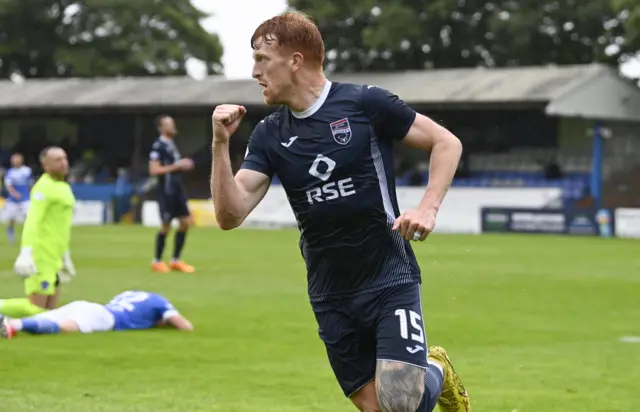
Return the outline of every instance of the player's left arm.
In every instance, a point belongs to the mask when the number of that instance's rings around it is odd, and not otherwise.
[[[169,326],[182,331],[193,331],[193,326],[191,322],[179,313],[175,307],[171,303],[167,302],[163,309],[161,320],[159,323],[159,326]]]
[[[425,240],[434,228],[436,215],[456,172],[462,151],[462,145],[458,138],[449,131],[424,115],[417,113],[397,96],[383,89],[373,86],[363,86],[362,102],[373,124],[375,130],[380,136],[397,140],[402,140],[408,145],[415,148],[431,152],[429,182],[425,193],[417,208],[407,211],[397,218],[392,229],[398,230],[406,240]]]
[[[185,331],[193,331],[193,326],[191,322],[183,316],[179,314],[174,314],[174,315],[167,317],[164,323],[168,326],[170,326],[178,330]]]
[[[32,188],[35,182],[33,175],[33,172],[31,168],[28,168],[28,184],[30,188]]]
[[[431,152],[429,171],[429,180],[426,191],[418,207],[422,210],[432,210],[437,212],[451,184],[458,166],[462,151],[462,145],[460,141],[455,135],[426,116],[418,113],[404,140],[405,144],[414,148]]]

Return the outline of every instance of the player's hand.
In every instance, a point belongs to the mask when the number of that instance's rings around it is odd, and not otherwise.
[[[72,281],[74,277],[75,276],[72,276],[68,273],[62,270],[57,273],[57,274],[60,284],[66,284]]]
[[[76,271],[70,256],[69,252],[66,252],[63,256],[63,262],[62,269],[57,273],[61,283],[65,284],[70,282],[76,275]]]
[[[185,171],[192,170],[195,166],[193,160],[189,158],[183,158],[179,160],[178,160],[177,164],[179,169],[183,171]]]
[[[395,221],[392,229],[398,231],[405,240],[412,241],[424,241],[435,228],[437,210],[431,209],[425,211],[418,209],[411,209],[398,217]]]
[[[244,106],[229,104],[224,104],[215,107],[212,116],[212,121],[214,138],[214,142],[219,142],[223,143],[228,142],[231,136],[237,129],[242,119],[246,113],[246,109]]]
[[[16,274],[24,278],[27,278],[37,273],[38,272],[32,254],[32,249],[27,247],[21,249],[20,253],[14,264],[14,270]]]

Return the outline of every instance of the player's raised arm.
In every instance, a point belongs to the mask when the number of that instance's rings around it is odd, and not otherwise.
[[[265,159],[263,168],[254,167],[250,168],[243,167],[234,178],[229,155],[229,138],[236,130],[246,110],[243,106],[231,105],[222,105],[215,108],[212,118],[214,133],[212,147],[213,156],[211,179],[211,192],[218,224],[224,231],[240,226],[248,215],[262,199],[269,187],[271,175]],[[259,132],[259,124],[249,141],[248,156],[252,151],[254,138]]]
[[[373,86],[364,86],[362,95],[363,103],[371,118],[375,128],[382,137],[386,136],[393,139],[402,140],[408,145],[415,148],[431,152],[429,176],[429,182],[425,193],[417,208],[405,212],[397,219],[394,225],[394,230],[399,230],[403,237],[408,240],[424,240],[434,228],[436,215],[456,172],[462,151],[462,145],[458,138],[449,131],[422,114],[417,113],[396,96],[383,89]]]

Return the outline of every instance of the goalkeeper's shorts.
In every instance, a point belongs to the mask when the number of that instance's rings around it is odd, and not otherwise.
[[[39,269],[39,273],[33,275],[25,280],[25,294],[28,296],[33,294],[46,295],[50,296],[55,294],[59,281],[56,269]]]

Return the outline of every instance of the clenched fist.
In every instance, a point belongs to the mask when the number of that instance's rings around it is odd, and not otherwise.
[[[237,129],[242,119],[246,113],[246,109],[244,106],[229,104],[225,104],[215,107],[212,116],[212,121],[214,138],[214,142],[224,143],[229,141],[230,137]]]

